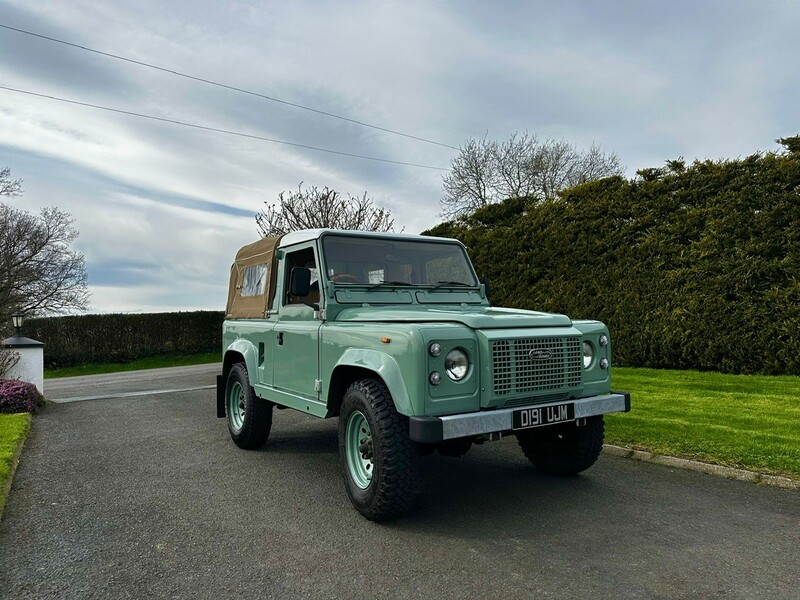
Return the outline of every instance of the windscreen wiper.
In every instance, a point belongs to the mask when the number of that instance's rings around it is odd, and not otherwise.
[[[373,289],[384,286],[410,286],[413,284],[403,281],[382,281],[378,283],[373,285],[368,289]]]
[[[459,281],[438,281],[436,285],[435,285],[430,289],[436,289],[442,287],[448,286],[467,287],[477,287],[475,285]]]

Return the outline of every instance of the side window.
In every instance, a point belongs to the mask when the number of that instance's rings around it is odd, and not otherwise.
[[[268,276],[268,264],[260,264],[244,268],[242,283],[240,292],[240,296],[245,297],[264,295],[266,290],[266,283]]]
[[[284,290],[288,290],[291,273],[292,269],[296,267],[303,267],[311,269],[311,288],[308,296],[304,297],[298,297],[290,296],[287,291],[282,304],[292,304],[315,303],[319,302],[319,274],[313,247],[286,254],[286,266],[285,273]]]

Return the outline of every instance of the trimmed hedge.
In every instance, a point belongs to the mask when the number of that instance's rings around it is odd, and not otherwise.
[[[681,160],[668,162],[666,168],[641,170],[637,179],[609,178],[567,189],[558,200],[537,204],[522,197],[484,208],[462,221],[442,224],[425,233],[458,238],[467,245],[478,272],[490,276],[493,304],[564,313],[574,318],[594,318],[606,322],[612,333],[614,358],[618,364],[663,368],[711,370],[734,373],[800,374],[800,137],[782,140],[788,152],[760,154],[737,160],[696,162],[688,167]]]
[[[221,352],[223,312],[218,311],[184,312],[143,314],[115,314],[72,316],[32,319],[24,323],[23,335],[45,343],[44,356],[45,368],[51,369],[78,366],[93,363],[121,363],[147,357],[168,354],[192,355],[202,353]]]

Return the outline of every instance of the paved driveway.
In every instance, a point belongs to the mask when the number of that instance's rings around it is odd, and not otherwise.
[[[271,439],[263,451],[243,452],[230,442],[224,422],[215,418],[213,389],[155,394],[158,390],[208,386],[214,370],[158,380],[154,374],[126,375],[121,391],[150,390],[148,395],[69,402],[51,406],[34,421],[0,529],[0,598],[478,598],[798,598],[800,583],[800,493],[605,456],[583,476],[561,479],[541,475],[528,465],[512,438],[477,448],[461,459],[434,456],[422,461],[425,493],[413,515],[380,526],[363,520],[349,504],[340,479],[336,445],[336,421],[321,421],[289,411],[277,411]],[[114,385],[93,385],[91,380],[60,388],[59,397],[114,396]]]

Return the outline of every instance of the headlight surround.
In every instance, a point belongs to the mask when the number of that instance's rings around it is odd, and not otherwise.
[[[469,358],[466,352],[460,348],[456,348],[447,353],[445,360],[445,370],[449,378],[454,381],[462,381],[466,376],[469,369]]]
[[[592,345],[587,341],[583,341],[583,365],[585,369],[589,368],[591,366],[594,356],[594,349]]]

